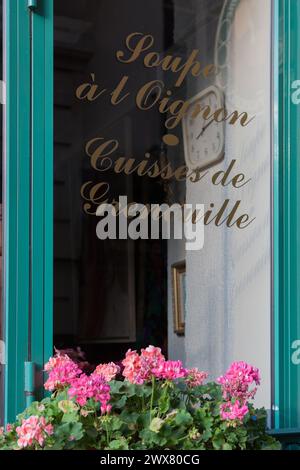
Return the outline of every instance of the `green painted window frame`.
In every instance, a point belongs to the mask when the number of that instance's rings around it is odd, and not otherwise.
[[[6,332],[5,403],[5,421],[10,421],[25,407],[25,363],[29,361],[36,366],[36,397],[42,394],[43,364],[52,353],[53,289],[53,0],[36,0],[37,8],[29,11],[29,0],[6,0],[5,18],[6,68],[7,96],[5,137],[4,238],[4,300]],[[291,104],[290,93],[292,81],[300,77],[300,65],[297,48],[300,37],[300,5],[298,0],[273,0],[273,131],[274,152],[273,263],[274,290],[273,307],[273,424],[275,428],[290,428],[296,425],[295,416],[299,415],[299,398],[300,382],[298,370],[291,363],[291,344],[295,330],[300,339],[300,295],[297,291],[298,271],[300,267],[300,250],[296,233],[291,230],[290,222],[296,215],[296,224],[300,226],[300,216],[296,212],[300,201],[298,188],[300,181],[300,165],[296,156],[300,154],[300,145],[297,141],[297,128],[300,117],[300,108]]]
[[[292,84],[295,80],[300,79],[300,60],[299,56],[300,34],[300,2],[296,0],[274,0],[274,64],[274,101],[273,105],[274,125],[274,223],[273,227],[274,247],[274,265],[273,269],[274,279],[274,313],[273,334],[274,342],[273,353],[274,367],[273,374],[274,380],[273,423],[275,428],[288,429],[298,428],[300,434],[300,366],[292,363],[292,345],[295,340],[300,339],[300,160],[300,140],[297,134],[300,127],[300,105],[292,104]]]
[[[4,202],[4,302],[6,355],[5,376],[5,422],[12,421],[33,397],[29,392],[34,388],[36,397],[41,396],[43,379],[43,364],[52,353],[52,323],[53,283],[52,278],[53,248],[53,223],[52,219],[53,205],[53,77],[53,0],[39,0],[35,10],[31,10],[29,0],[5,0],[5,78],[7,86],[7,94],[5,116],[5,146],[4,159],[5,163]],[[26,374],[31,368],[24,365],[34,365],[34,384],[28,384]],[[24,391],[27,385],[27,397]]]

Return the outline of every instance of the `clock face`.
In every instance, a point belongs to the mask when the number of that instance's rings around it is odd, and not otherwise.
[[[187,166],[191,169],[204,169],[222,160],[224,156],[224,123],[218,123],[213,118],[215,111],[224,107],[222,93],[216,86],[212,86],[198,94],[190,101],[190,105],[183,120],[183,130],[185,158]],[[203,113],[208,105],[210,109],[209,118],[204,120]],[[198,109],[204,110],[195,115],[195,110]]]

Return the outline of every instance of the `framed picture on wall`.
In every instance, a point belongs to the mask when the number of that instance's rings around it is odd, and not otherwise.
[[[174,328],[174,332],[178,335],[185,335],[185,327],[186,305],[186,261],[182,261],[172,265],[172,279],[173,301],[173,308]]]

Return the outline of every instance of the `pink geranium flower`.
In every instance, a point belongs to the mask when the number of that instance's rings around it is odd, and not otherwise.
[[[161,351],[161,348],[150,345],[145,349],[141,349],[141,358],[142,366],[146,367],[151,370],[155,367],[156,367],[163,361],[165,361],[165,358]]]
[[[174,361],[169,360],[169,361],[161,361],[157,368],[153,369],[153,373],[158,379],[175,380],[181,378],[186,377],[188,373],[188,370],[183,368],[182,363],[181,361]]]
[[[140,374],[141,366],[140,357],[138,353],[129,349],[126,354],[125,358],[122,362],[123,366],[124,366],[123,375],[129,382],[137,384],[141,384],[143,383],[143,379],[142,379]]]
[[[187,371],[187,376],[186,381],[187,385],[191,388],[199,386],[203,384],[206,379],[207,379],[208,375],[206,372],[200,371],[196,368],[193,368]]]
[[[45,370],[48,372],[49,376],[44,386],[46,390],[53,391],[66,385],[70,385],[73,379],[75,379],[82,372],[78,365],[71,360],[67,355],[62,355],[58,354],[51,358],[45,366]]]
[[[45,364],[44,369],[46,372],[50,372],[51,371],[55,368],[58,367],[71,360],[66,354],[60,354],[59,352],[54,355],[56,356],[51,357],[47,363]]]
[[[161,349],[150,345],[146,349],[142,349],[140,355],[135,351],[128,350],[125,359],[121,362],[124,366],[123,375],[129,382],[137,384],[142,384],[147,381],[151,380],[153,374],[153,370],[158,367],[161,363],[165,361],[163,354],[161,353]]]
[[[47,437],[53,434],[53,427],[51,424],[47,424],[45,418],[36,416],[31,416],[27,419],[23,419],[21,426],[17,427],[16,430],[18,437],[18,446],[21,448],[31,447],[35,445],[43,446]]]
[[[248,406],[246,404],[242,404],[238,401],[237,401],[233,404],[229,402],[225,403],[223,403],[220,407],[220,415],[223,420],[232,420],[230,421],[237,420],[242,421],[247,413],[249,412]]]
[[[245,402],[249,400],[249,399],[253,399],[256,393],[257,389],[256,385],[260,385],[260,375],[258,369],[246,363],[246,362],[241,361],[232,363],[225,375],[218,378],[218,381],[221,385],[224,399],[229,401],[233,398],[239,399],[241,402]]]
[[[114,379],[115,379],[116,375],[120,372],[120,367],[111,361],[110,363],[98,365],[95,370],[95,374],[102,375],[107,382],[109,382]]]
[[[70,389],[69,388],[68,393],[71,398],[75,398],[76,402],[81,406],[85,405],[90,398],[97,402],[100,402],[101,408],[102,413],[109,412],[111,407],[108,403],[110,399],[110,387],[103,377],[96,373],[94,373],[89,376],[83,374],[72,381]]]
[[[144,381],[150,381],[153,375],[153,370],[158,367],[165,361],[165,358],[161,352],[160,348],[149,345],[146,349],[142,349],[140,357],[140,365],[141,367],[140,374],[143,380]]]
[[[13,431],[13,425],[8,423],[6,426],[6,432],[9,433]]]

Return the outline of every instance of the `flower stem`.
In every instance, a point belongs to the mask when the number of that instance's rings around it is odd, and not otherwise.
[[[108,426],[108,422],[106,420],[105,422],[106,432],[107,442],[107,446],[109,446],[110,440],[110,438]]]
[[[145,402],[144,395],[142,395],[142,412],[144,412],[145,408]]]
[[[153,406],[154,400],[155,384],[155,378],[156,377],[152,376],[152,389],[150,405],[150,420],[149,425],[151,424],[152,418]]]

